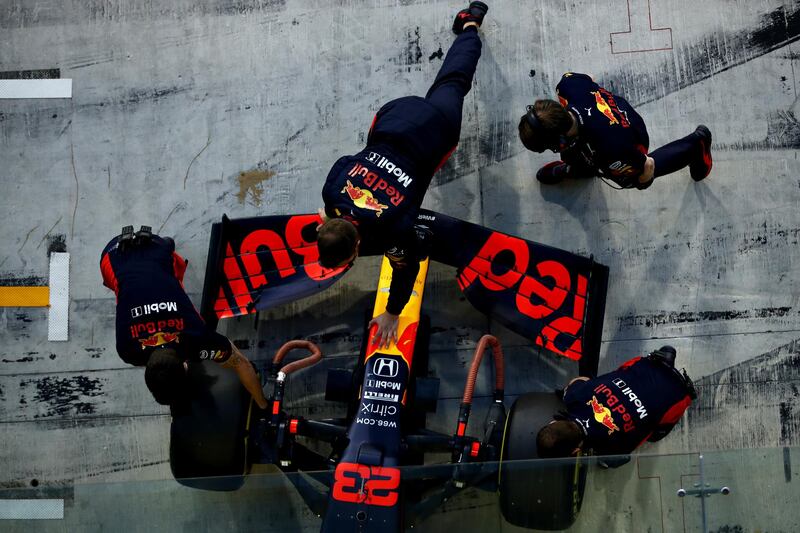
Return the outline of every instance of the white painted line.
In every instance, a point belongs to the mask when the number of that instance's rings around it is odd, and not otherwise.
[[[17,500],[5,499],[0,499],[0,520],[52,519],[64,519],[64,499],[21,499]]]
[[[69,305],[69,253],[59,253],[53,252],[50,257],[49,278],[50,295],[48,325],[48,341],[68,341]]]
[[[2,79],[0,82],[0,99],[23,99],[46,98],[72,98],[72,79]]]

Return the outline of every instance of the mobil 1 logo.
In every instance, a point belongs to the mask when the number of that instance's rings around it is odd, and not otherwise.
[[[399,398],[403,393],[403,381],[408,373],[405,363],[394,357],[381,356],[369,359],[367,366],[367,374],[364,379],[364,390],[379,394],[374,394],[374,399],[390,399]]]
[[[386,402],[398,402],[404,391],[404,381],[407,374],[407,366],[396,357],[378,356],[369,360],[367,364],[367,375],[365,376],[363,398],[367,400],[376,400]]]

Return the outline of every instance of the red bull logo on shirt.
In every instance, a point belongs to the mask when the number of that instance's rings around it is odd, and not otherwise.
[[[178,341],[179,337],[179,333],[162,332],[158,332],[144,339],[138,339],[142,346],[143,350],[150,347],[157,347],[174,341]]]
[[[593,396],[591,400],[586,404],[591,406],[593,411],[594,417],[596,421],[608,429],[608,434],[610,435],[615,431],[619,431],[619,427],[614,422],[610,409],[597,400],[596,396]]]
[[[184,320],[181,318],[175,318],[148,322],[130,325],[131,338],[136,339],[142,345],[142,349],[159,346],[179,339],[179,331],[184,330]],[[149,334],[144,338],[138,338],[143,334]],[[174,331],[162,331],[167,328]]]
[[[609,387],[603,384],[599,384],[593,391],[598,395],[605,395],[605,400],[612,412],[620,414],[623,422],[623,431],[628,432],[632,430],[636,427],[632,417],[625,406]],[[597,413],[595,410],[595,417],[597,417]]]
[[[612,111],[611,108],[606,101],[600,91],[594,91],[590,94],[593,94],[595,98],[596,103],[596,107],[605,117],[609,119],[609,125],[619,124],[619,121]]]
[[[354,178],[360,176],[363,178],[364,185],[374,191],[382,191],[389,196],[389,202],[395,206],[399,206],[404,201],[405,197],[397,188],[391,185],[385,180],[381,178],[374,172],[370,172],[367,168],[357,162],[353,168],[349,171],[347,175]]]
[[[357,207],[376,211],[376,216],[379,217],[388,206],[380,203],[376,200],[372,192],[358,187],[353,186],[349,179],[347,181],[346,186],[342,189],[342,193],[346,193]]]
[[[625,112],[620,110],[612,94],[601,87],[596,91],[590,93],[594,95],[597,109],[605,116],[609,119],[609,125],[619,124],[624,128],[630,127],[630,123]]]

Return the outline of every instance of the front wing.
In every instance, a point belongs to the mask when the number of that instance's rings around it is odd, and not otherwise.
[[[579,362],[581,375],[596,375],[598,362],[608,278],[608,268],[586,257],[507,234],[427,210],[421,210],[417,224],[429,227],[433,234],[430,259],[457,268],[457,282],[466,297],[475,308],[497,320],[508,328],[550,351]],[[316,243],[316,227],[321,221],[318,215],[303,214],[227,219],[213,225],[201,309],[201,314],[211,325],[221,318],[241,315],[271,308],[324,290],[340,278],[347,268],[325,269],[319,265]]]

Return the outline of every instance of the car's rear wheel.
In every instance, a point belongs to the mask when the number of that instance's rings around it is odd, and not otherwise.
[[[177,481],[188,486],[210,490],[235,490],[240,487],[249,468],[247,449],[247,432],[251,398],[240,382],[236,373],[212,362],[204,361],[189,365],[190,389],[188,401],[184,405],[173,406],[170,441],[170,464],[172,472]]]
[[[500,469],[499,490],[501,511],[506,521],[516,526],[544,530],[563,530],[573,524],[581,507],[586,478],[586,467],[584,462],[576,458],[542,461],[532,461],[538,458],[536,439],[539,429],[553,419],[554,414],[565,407],[554,393],[531,393],[519,397],[514,403],[509,413],[503,440],[502,459]]]

